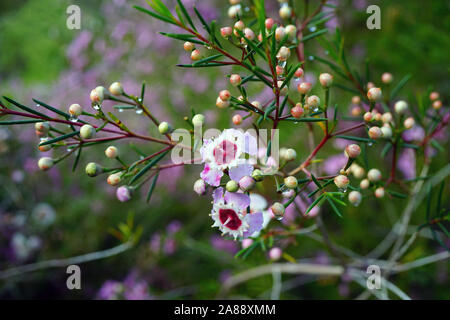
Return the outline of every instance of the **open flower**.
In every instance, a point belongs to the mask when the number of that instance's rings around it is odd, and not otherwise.
[[[245,154],[256,155],[257,146],[255,138],[249,134],[235,129],[226,129],[217,137],[210,139],[205,139],[200,151],[205,166],[200,176],[206,182],[212,186],[219,186],[221,177],[223,176],[223,171],[228,169],[231,179],[239,181],[233,176],[241,176],[242,171],[247,175],[251,175],[253,168],[244,157]]]
[[[239,193],[223,192],[223,188],[216,188],[213,194],[213,207],[210,215],[214,221],[213,227],[217,227],[222,231],[223,235],[229,234],[235,238],[239,237],[243,237],[245,238],[251,236],[255,233],[260,231],[263,225],[264,219],[262,212],[251,212],[250,207],[250,198],[247,194]]]

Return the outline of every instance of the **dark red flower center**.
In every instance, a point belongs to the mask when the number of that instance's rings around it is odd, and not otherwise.
[[[223,140],[213,151],[213,153],[216,163],[220,165],[229,163],[230,162],[235,159],[237,150],[237,146],[234,143],[227,140]]]
[[[220,209],[219,212],[219,218],[222,224],[223,224],[227,227],[232,230],[237,230],[242,224],[242,222],[234,210],[230,209]]]

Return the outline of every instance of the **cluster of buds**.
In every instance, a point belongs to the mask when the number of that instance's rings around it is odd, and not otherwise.
[[[226,90],[221,90],[223,91],[220,91],[219,95],[216,100],[216,106],[219,108],[227,108],[230,104],[231,95],[230,91]],[[240,83],[241,80],[239,75],[235,74],[234,74],[230,76],[230,81],[233,85],[234,81],[236,83]]]

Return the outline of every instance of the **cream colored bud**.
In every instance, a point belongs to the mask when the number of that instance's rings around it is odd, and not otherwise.
[[[280,61],[286,61],[290,56],[290,49],[288,47],[284,46],[282,46],[279,50],[276,57]]]
[[[387,73],[383,73],[381,78],[382,82],[386,84],[390,84],[393,80],[393,77],[391,73],[385,72]]]
[[[368,179],[363,179],[362,181],[361,179],[360,185],[361,189],[367,189],[369,187],[370,183]]]
[[[118,149],[114,146],[109,146],[105,151],[105,153],[106,157],[111,158],[116,158],[118,155]]]
[[[349,144],[345,149],[345,154],[350,158],[355,158],[359,156],[361,152],[361,148],[356,144]]]
[[[110,175],[109,175],[107,179],[107,183],[112,186],[115,186],[119,184],[121,180],[121,173],[115,173]]]
[[[369,101],[375,102],[381,100],[382,96],[382,92],[380,88],[372,87],[374,88],[369,89],[367,95]]]
[[[38,167],[41,169],[39,170],[45,171],[49,170],[53,165],[54,163],[53,159],[49,157],[41,157],[38,162]]]
[[[279,10],[279,14],[282,19],[289,19],[292,15],[292,8],[287,5],[283,5]]]
[[[122,86],[120,82],[115,82],[111,84],[109,88],[110,93],[117,96],[122,95],[124,91]]]
[[[406,129],[410,129],[415,125],[415,121],[413,117],[408,117],[408,118],[404,120],[404,125]]]
[[[195,49],[195,47],[194,43],[187,41],[186,41],[183,46],[183,47],[186,52],[190,52]]]
[[[192,123],[194,126],[195,127],[199,127],[203,126],[203,125],[205,121],[205,116],[202,114],[195,114],[192,119]]]
[[[295,189],[297,187],[298,183],[297,178],[296,178],[293,176],[289,176],[285,178],[284,181],[285,186],[290,189]]]
[[[394,106],[395,112],[399,114],[404,114],[408,108],[408,105],[406,101],[400,100],[401,101],[397,101]]]
[[[84,124],[80,129],[80,134],[81,138],[85,139],[89,139],[95,136],[96,132],[96,131],[91,125],[87,124]]]
[[[307,103],[310,107],[315,108],[317,108],[320,104],[320,98],[318,96],[314,95],[307,97]]]
[[[229,100],[225,101],[224,101],[219,97],[217,97],[216,102],[216,106],[219,108],[226,108],[230,105],[230,101]]]
[[[369,129],[368,134],[371,139],[377,139],[381,137],[382,136],[382,132],[380,128],[376,126],[374,126]]]
[[[348,184],[349,184],[349,180],[347,176],[340,174],[342,175],[339,175],[334,178],[334,182],[337,187],[341,189],[343,189],[347,188]]]
[[[348,196],[348,199],[351,204],[355,206],[358,206],[361,202],[362,198],[362,194],[360,192],[356,191],[351,191]]]
[[[379,198],[383,198],[385,194],[385,191],[383,187],[380,187],[376,189],[375,192],[375,197]]]
[[[381,120],[385,123],[389,123],[393,121],[393,117],[391,113],[389,112],[385,112],[387,113],[382,114],[382,116]]]
[[[71,104],[69,108],[69,114],[77,117],[81,115],[83,111],[83,108],[78,104]]]
[[[324,73],[320,74],[319,78],[320,84],[321,82],[322,87],[327,88],[329,88],[333,82],[333,76],[331,74],[327,73]]]
[[[369,181],[374,182],[380,181],[382,177],[380,170],[376,169],[370,169],[367,174]]]

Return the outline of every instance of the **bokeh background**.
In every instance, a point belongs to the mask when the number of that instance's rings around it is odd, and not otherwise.
[[[268,262],[266,251],[255,250],[244,260],[232,257],[240,250],[240,243],[222,238],[216,230],[210,228],[209,197],[199,197],[191,190],[201,170],[199,166],[179,167],[163,172],[150,204],[145,203],[145,192],[126,203],[119,203],[114,196],[115,189],[107,184],[103,176],[92,180],[83,173],[83,165],[91,161],[106,163],[102,146],[83,153],[80,168],[73,174],[71,159],[44,173],[37,169],[37,159],[42,155],[38,150],[33,125],[0,129],[0,270],[47,259],[65,258],[113,247],[121,243],[111,231],[132,217],[134,226],[142,226],[143,232],[138,244],[120,255],[82,265],[82,290],[67,290],[65,268],[49,269],[0,280],[0,299],[33,298],[87,299],[116,297],[117,290],[124,290],[120,298],[133,299],[214,298],[225,279],[231,275]],[[207,126],[220,128],[231,127],[231,114],[215,107],[215,99],[219,90],[227,87],[227,68],[193,70],[174,67],[178,63],[187,63],[189,58],[182,48],[182,43],[160,36],[158,31],[173,32],[173,28],[134,10],[132,4],[146,6],[144,1],[128,1],[2,0],[0,4],[0,93],[30,105],[33,97],[64,109],[75,102],[88,107],[90,90],[98,85],[108,86],[112,81],[121,81],[127,92],[138,94],[143,80],[147,83],[145,100],[158,118],[183,127],[183,115],[189,115],[192,108],[207,115]],[[449,101],[450,3],[446,1],[389,1],[337,0],[337,17],[326,23],[330,28],[341,27],[349,59],[354,68],[364,73],[365,61],[369,58],[373,81],[378,83],[382,72],[391,72],[397,81],[407,74],[414,76],[399,96],[412,102],[416,93],[432,89],[440,92],[445,105]],[[346,208],[344,220],[325,210],[324,219],[335,241],[365,255],[380,242],[396,220],[405,204],[404,200],[386,200],[382,202],[369,199],[358,208]],[[352,299],[361,292],[360,286],[341,278],[282,276],[287,282],[281,294],[282,299]],[[448,260],[394,276],[395,283],[413,298],[450,298]],[[298,260],[327,264],[332,262],[324,246],[313,239],[299,236],[287,249],[288,254]],[[270,298],[273,277],[265,276],[250,281],[234,290],[231,296],[237,298]],[[226,14],[228,1],[205,1],[183,0],[187,8],[195,4],[208,20],[217,19],[219,27],[231,23]],[[444,249],[432,239],[422,237],[401,261],[406,262]],[[281,140],[286,146],[295,148],[302,159],[307,153],[306,140],[294,131],[300,129],[283,125]],[[381,6],[382,30],[367,30],[365,10],[370,3]],[[66,25],[66,7],[75,3],[81,7],[81,30],[67,30]],[[144,116],[125,111],[120,116],[145,131],[157,134]],[[331,96],[344,112],[349,109],[351,94],[335,88]],[[448,152],[443,150],[433,158],[432,172],[448,163]],[[324,66],[310,60],[307,75],[313,82]],[[388,165],[378,156],[381,151],[373,147],[372,165],[388,170]],[[251,92],[253,99],[263,101],[271,92],[256,86]],[[127,144],[117,143],[130,162],[138,157]],[[424,214],[422,205],[413,216],[412,225],[423,223]],[[326,54],[320,46],[308,43],[305,53]],[[341,154],[342,146],[336,144],[326,149],[329,157]],[[279,4],[274,0],[266,0],[268,10],[276,17]],[[135,143],[146,152],[156,151],[155,146]],[[448,146],[446,137],[440,137],[441,145]],[[331,165],[340,159],[331,157]]]

